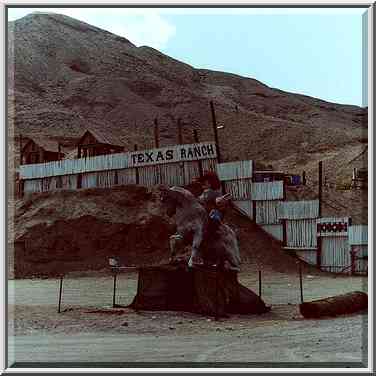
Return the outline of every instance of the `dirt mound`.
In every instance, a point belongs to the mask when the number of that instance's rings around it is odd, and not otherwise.
[[[34,275],[52,275],[77,270],[98,270],[106,267],[110,256],[117,256],[124,265],[135,265],[152,264],[168,259],[168,237],[174,230],[174,225],[160,205],[158,193],[139,186],[126,186],[109,190],[103,189],[91,189],[74,192],[61,192],[30,197],[16,204],[14,235],[15,240],[14,269],[16,278]]]
[[[169,217],[159,198],[159,188],[148,189],[142,186],[130,185],[109,189],[93,189],[48,193],[30,196],[17,202],[15,206],[14,237],[14,253],[11,252],[15,277],[50,276],[73,271],[98,270],[107,268],[109,256],[117,256],[123,265],[156,265],[169,261],[169,236],[175,232],[174,219]],[[230,211],[226,217],[226,222],[234,229],[238,236],[243,268],[250,264],[279,271],[296,271],[296,260],[281,250],[280,243],[272,238],[254,223],[235,211]]]

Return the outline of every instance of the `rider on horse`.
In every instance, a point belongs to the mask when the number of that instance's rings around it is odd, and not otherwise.
[[[208,227],[208,233],[210,234],[216,231],[224,219],[225,211],[228,205],[230,198],[231,194],[222,195],[221,188],[221,183],[216,173],[214,172],[208,171],[203,174],[204,175],[196,180],[201,183],[202,193],[198,198],[200,202],[206,209],[208,213],[209,218]]]

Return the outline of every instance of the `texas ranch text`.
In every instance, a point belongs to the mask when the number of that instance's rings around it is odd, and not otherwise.
[[[180,145],[169,148],[147,150],[138,152],[133,152],[130,157],[131,157],[131,166],[141,166],[164,163],[169,163],[194,160],[216,158],[216,149],[214,143],[199,143],[201,144]]]

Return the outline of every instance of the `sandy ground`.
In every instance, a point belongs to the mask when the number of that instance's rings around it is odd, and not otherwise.
[[[262,275],[262,296],[266,303],[272,305],[271,312],[261,315],[232,315],[228,318],[216,321],[211,317],[182,312],[166,312],[136,311],[120,308],[112,309],[112,277],[107,275],[88,275],[84,277],[72,274],[65,278],[63,288],[62,312],[57,314],[58,289],[59,281],[55,279],[9,280],[9,365],[21,362],[79,362],[83,365],[111,362],[107,365],[134,366],[178,365],[190,367],[195,366],[210,366],[275,367],[287,366],[304,367],[337,366],[367,367],[367,314],[358,314],[319,320],[306,320],[299,313],[297,305],[300,301],[299,280],[297,275],[278,273],[265,270]],[[305,301],[357,290],[367,291],[367,279],[363,277],[348,277],[323,274],[322,276],[305,275],[303,280]],[[118,275],[117,303],[126,305],[132,301],[137,289],[137,273]],[[258,292],[258,277],[255,270],[245,270],[240,275],[240,282]]]

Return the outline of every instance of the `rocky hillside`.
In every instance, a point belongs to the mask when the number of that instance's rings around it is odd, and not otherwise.
[[[9,93],[10,119],[15,127],[15,134],[33,135],[37,133],[67,141],[82,134],[86,126],[99,127],[119,136],[123,143],[131,149],[136,142],[142,148],[152,146],[152,132],[153,118],[158,117],[161,130],[162,144],[175,144],[177,137],[176,126],[178,117],[182,118],[184,126],[184,137],[186,141],[192,141],[192,128],[198,128],[201,140],[213,140],[209,101],[214,100],[218,123],[226,127],[220,131],[219,137],[225,159],[248,158],[260,161],[268,161],[341,147],[345,145],[367,142],[367,111],[361,108],[336,104],[271,88],[256,80],[222,72],[197,69],[169,57],[150,47],[137,47],[126,39],[63,15],[33,13],[9,24],[9,78],[14,84]]]

